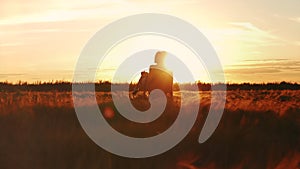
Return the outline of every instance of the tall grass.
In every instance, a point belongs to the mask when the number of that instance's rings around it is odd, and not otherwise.
[[[209,140],[200,145],[197,140],[210,106],[210,92],[200,92],[201,100],[198,118],[194,126],[186,138],[174,148],[163,154],[154,157],[142,159],[132,159],[116,156],[102,149],[90,140],[81,127],[77,119],[72,103],[71,93],[54,91],[46,92],[1,92],[0,101],[0,129],[1,133],[0,146],[0,169],[16,168],[23,169],[51,169],[55,168],[62,169],[79,169],[83,168],[96,169],[151,169],[155,168],[164,169],[192,169],[203,168],[222,169],[241,168],[272,169],[295,168],[300,167],[300,91],[282,90],[260,90],[256,91],[227,91],[226,108],[218,128]],[[101,110],[109,106],[117,114],[108,121],[110,125],[120,132],[134,137],[148,137],[162,132],[171,125],[178,113],[178,102],[173,102],[168,105],[166,111],[157,121],[144,125],[134,123],[127,120],[118,113],[112,102],[109,92],[97,92],[97,101]],[[89,106],[90,92],[77,92],[78,97],[82,98],[83,106]],[[139,102],[139,106],[143,105],[143,102]]]

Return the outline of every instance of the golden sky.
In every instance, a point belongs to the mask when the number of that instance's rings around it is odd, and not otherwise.
[[[7,81],[15,82],[19,80],[32,82],[37,81],[66,80],[72,81],[74,67],[82,49],[89,39],[99,30],[106,25],[122,17],[146,12],[168,14],[183,19],[197,27],[209,40],[214,47],[223,65],[227,82],[278,82],[283,81],[300,82],[300,19],[299,0],[276,1],[272,0],[258,1],[260,0],[230,1],[172,0],[163,1],[155,0],[151,1],[137,0],[104,0],[100,1],[94,0],[81,1],[77,0],[68,1],[52,0],[29,0],[25,2],[20,0],[0,0],[0,81]],[[103,64],[103,70],[98,73],[97,78],[107,80],[117,67],[117,62]],[[198,65],[194,63],[188,63],[193,71],[197,72]],[[196,78],[203,81],[208,81],[200,72]],[[140,44],[137,38],[126,44]],[[113,54],[118,55],[123,52],[120,46],[120,51]]]

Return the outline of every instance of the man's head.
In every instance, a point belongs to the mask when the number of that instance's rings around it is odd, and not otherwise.
[[[155,63],[157,63],[159,65],[164,65],[165,58],[167,54],[167,52],[163,51],[158,51],[155,56]]]

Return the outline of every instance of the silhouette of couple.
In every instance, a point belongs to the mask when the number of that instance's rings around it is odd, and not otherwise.
[[[133,92],[133,95],[136,95],[139,91],[143,91],[144,96],[148,96],[151,92],[152,90],[157,89],[161,89],[166,95],[167,96],[172,97],[173,95],[173,76],[172,72],[166,69],[165,64],[165,59],[168,53],[164,51],[160,51],[156,53],[155,58],[155,65],[151,65],[149,69],[149,73],[145,71],[141,72],[141,76],[136,87]]]

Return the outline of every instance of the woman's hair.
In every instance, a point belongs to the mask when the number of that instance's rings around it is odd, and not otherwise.
[[[149,73],[145,71],[143,71],[142,70],[141,75],[145,75]]]

